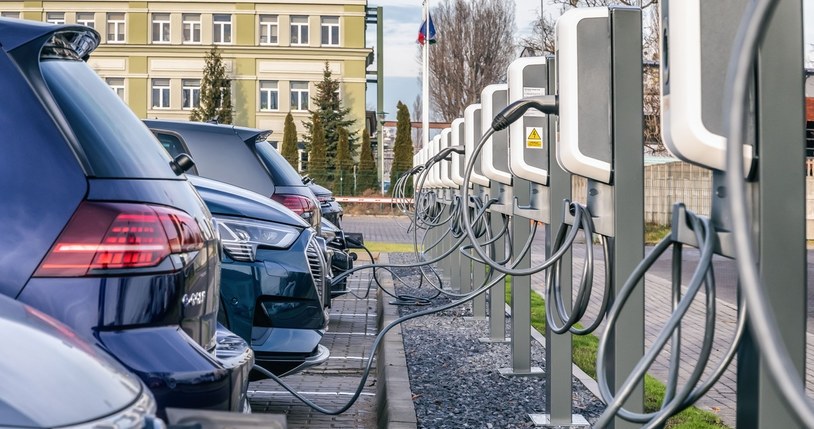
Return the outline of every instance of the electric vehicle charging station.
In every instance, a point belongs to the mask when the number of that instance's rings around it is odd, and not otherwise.
[[[455,214],[455,201],[457,197],[458,185],[451,179],[451,161],[443,160],[439,162],[443,196],[441,200],[445,208],[441,211],[449,218]],[[453,252],[449,257],[445,258],[441,261],[443,272],[450,285],[451,290],[456,291],[460,291],[460,276],[455,275],[458,271],[460,260],[460,252]],[[441,131],[439,142],[439,152],[444,150],[450,147],[451,128],[447,128]],[[442,252],[448,249],[453,245],[455,240],[450,232],[444,231],[444,238],[441,243]]]
[[[610,288],[605,294],[615,294],[642,258],[644,253],[643,208],[642,73],[642,38],[641,11],[637,8],[575,8],[563,14],[556,24],[559,115],[559,141],[556,147],[557,161],[564,170],[587,179],[587,208],[596,232],[609,240]],[[628,298],[629,305],[613,327],[604,334],[610,338],[611,372],[608,376],[611,391],[615,393],[644,353],[644,291],[640,287],[636,295]],[[627,410],[643,412],[643,384],[639,383],[624,403]],[[612,424],[615,429],[639,426],[616,417]],[[573,223],[572,213],[563,213],[567,223]],[[555,395],[563,386],[551,386],[551,393]],[[553,415],[548,423],[557,424],[559,419]],[[570,423],[572,417],[569,413],[563,416]]]
[[[550,145],[547,122],[549,118],[542,112],[531,109],[509,126],[508,166],[513,176],[512,188],[513,192],[511,230],[513,259],[523,253],[523,242],[518,238],[531,236],[531,222],[541,222],[550,223],[549,208],[552,204],[548,197],[548,152]],[[511,341],[512,367],[499,369],[502,375],[545,376],[541,368],[531,366],[531,276],[513,276],[512,281],[511,310]],[[529,96],[545,95],[550,91],[546,57],[527,57],[514,60],[508,68],[508,103],[513,103]],[[532,252],[530,248],[521,258],[516,268],[527,269],[531,267]],[[567,370],[570,378],[571,369],[569,364]],[[531,183],[530,177],[540,183]]]
[[[745,135],[747,144],[742,147],[744,177],[727,171],[726,107],[725,92],[731,76],[727,70],[742,12],[748,6],[746,1],[713,2],[668,0],[661,3],[662,29],[662,131],[667,149],[684,160],[713,170],[713,190],[711,220],[719,244],[715,253],[739,259],[755,251],[768,306],[772,308],[783,344],[800,383],[805,383],[806,309],[806,264],[804,215],[805,191],[802,165],[804,144],[799,120],[804,114],[800,71],[802,67],[802,2],[798,0],[777,2],[759,45],[753,68],[751,117]],[[749,311],[753,326],[745,334],[738,352],[737,385],[737,426],[749,428],[795,427],[804,424],[794,416],[803,406],[792,407],[776,385],[761,347],[777,339],[770,336],[755,337],[757,318],[753,305]],[[752,214],[752,230],[758,249],[742,249],[739,255],[732,217],[735,211]],[[733,207],[733,191],[728,184],[745,179],[752,207]],[[673,234],[678,242],[688,242],[680,224]],[[752,280],[741,279],[741,288]],[[788,381],[780,385],[789,387],[793,380]]]
[[[459,270],[458,272],[460,277],[458,281],[459,289],[461,293],[468,293],[472,291],[472,260],[463,256],[459,250],[454,258],[457,258]],[[463,178],[462,174],[465,168],[465,155],[453,152],[450,170],[450,178],[456,184],[456,188],[460,190],[463,185]],[[465,130],[465,122],[464,118],[457,118],[451,122],[450,146],[463,146]],[[459,202],[461,210],[469,210],[468,199],[470,194],[469,189],[462,193],[463,197]],[[461,245],[466,246],[470,242],[465,238]]]
[[[464,111],[464,141],[465,149],[464,162],[468,164],[473,154],[475,146],[482,132],[481,121],[481,117],[482,103],[467,106]],[[473,171],[471,177],[471,182],[473,183],[472,196],[484,204],[489,200],[490,187],[491,185],[490,180],[482,174],[482,170],[479,162],[475,162]],[[481,294],[473,299],[472,308],[474,319],[486,319],[486,301],[485,294]],[[486,283],[486,273],[485,268],[476,263],[473,263],[472,285],[482,285]],[[478,206],[472,205],[473,209]]]
[[[495,133],[486,143],[481,154],[481,169],[484,176],[491,181],[490,196],[496,202],[489,207],[489,227],[494,235],[504,228],[503,218],[507,217],[510,224],[513,206],[512,185],[512,176],[508,168],[508,136],[504,133]],[[505,318],[505,281],[489,289],[489,337],[481,340],[485,342],[506,342],[510,339],[506,336]],[[491,127],[492,117],[508,105],[508,86],[504,84],[492,84],[484,88],[481,93],[481,124],[480,133],[486,133]],[[493,245],[494,253],[491,257],[495,260],[501,260],[507,257],[510,250],[506,249],[507,241],[505,236],[496,240]],[[496,275],[495,271],[490,268],[491,275]]]

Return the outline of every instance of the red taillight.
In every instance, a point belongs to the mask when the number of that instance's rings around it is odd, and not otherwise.
[[[93,270],[106,270],[154,267],[171,254],[187,252],[203,248],[203,236],[194,219],[186,213],[170,208],[140,204],[83,202],[70,221],[35,273],[36,277],[62,277],[87,275]]]
[[[280,194],[275,194],[270,197],[302,217],[305,214],[311,214],[316,210],[316,206],[311,199],[300,195]]]

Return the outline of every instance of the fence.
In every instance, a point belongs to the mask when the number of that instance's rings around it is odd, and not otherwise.
[[[675,161],[655,164],[645,166],[644,180],[645,188],[645,209],[644,218],[646,223],[669,224],[671,220],[672,207],[675,202],[682,200],[689,209],[699,214],[708,216],[710,212],[711,190],[711,171],[683,162]],[[814,159],[810,158],[806,162],[806,238],[814,241]],[[584,203],[584,197],[587,193],[585,179],[578,178],[573,181],[572,191],[577,200]]]

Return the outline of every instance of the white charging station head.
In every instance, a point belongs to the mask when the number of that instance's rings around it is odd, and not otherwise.
[[[529,109],[522,117],[510,125],[509,132],[509,167],[511,172],[518,177],[542,185],[548,185],[549,157],[550,142],[546,141],[548,134],[548,124],[545,114],[534,109]],[[510,104],[526,97],[544,95],[553,92],[548,89],[547,63],[545,57],[521,57],[511,63],[508,69],[508,99]]]
[[[723,103],[728,63],[739,23],[733,16],[740,16],[748,3],[744,0],[711,1],[693,0],[668,0],[661,2],[662,35],[660,68],[662,91],[661,104],[662,131],[663,141],[671,153],[685,161],[712,169],[725,170],[726,139],[724,133]],[[744,166],[746,176],[750,173],[753,157],[753,146],[744,145]]]
[[[441,174],[440,163],[434,163],[431,169],[431,175],[433,188],[439,188],[443,186],[441,179]],[[430,151],[429,156],[431,158],[438,154],[440,150],[440,135],[436,135],[430,142]]]
[[[464,112],[465,130],[464,140],[465,144],[465,162],[468,166],[476,145],[479,141],[482,135],[481,126],[481,104],[468,105]],[[476,158],[470,180],[473,183],[482,186],[490,186],[490,180],[482,174],[481,163]],[[463,169],[462,174],[466,171]]]
[[[483,149],[481,159],[481,165],[483,173],[489,179],[508,185],[512,184],[512,177],[508,165],[508,137],[506,132],[497,132],[488,139]],[[508,105],[508,86],[504,84],[493,84],[484,88],[481,93],[481,132],[485,133],[490,129],[493,118]]]
[[[442,184],[445,188],[458,189],[458,185],[452,180],[450,172],[451,172],[451,161],[442,160],[440,163],[441,173],[441,180]],[[439,143],[440,141],[440,151],[450,147],[451,128],[447,128],[441,131]]]
[[[572,8],[563,14],[556,23],[557,68],[559,112],[559,142],[556,153],[558,162],[563,169],[574,174],[609,184],[612,179],[612,144],[610,111],[611,95],[611,57],[609,12],[608,7]]]
[[[465,167],[465,156],[456,152],[453,152],[450,168],[450,177],[459,189],[463,182],[463,174]],[[451,122],[451,131],[449,143],[450,147],[458,146],[463,144],[463,138],[465,133],[464,126],[466,121],[462,118],[457,118]]]

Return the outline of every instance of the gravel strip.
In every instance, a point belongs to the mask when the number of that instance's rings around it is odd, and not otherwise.
[[[484,321],[464,320],[465,316],[471,316],[471,308],[465,304],[437,314],[425,316],[405,322],[402,327],[411,387],[420,428],[523,428],[534,427],[528,415],[545,413],[545,379],[541,377],[516,377],[499,375],[499,368],[511,367],[510,345],[481,343],[478,338],[488,337],[488,323]],[[428,298],[438,292],[426,283],[418,289],[420,275],[418,269],[393,269],[395,286],[397,294]],[[574,379],[573,412],[582,415],[593,424],[604,408],[604,404],[590,393],[578,380]],[[538,343],[532,342],[532,364],[545,369],[543,348]],[[390,263],[409,263],[415,260],[412,254],[390,253]],[[399,306],[401,316],[423,310],[431,306]],[[432,300],[432,308],[451,301],[442,295]]]

